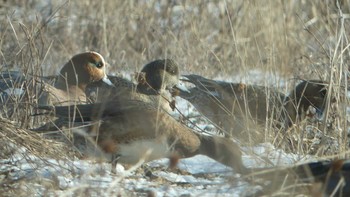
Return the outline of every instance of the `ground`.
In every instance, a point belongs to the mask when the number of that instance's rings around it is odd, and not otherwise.
[[[307,1],[246,1],[242,0],[210,1],[153,0],[149,1],[94,1],[90,0],[74,1],[42,0],[1,0],[0,8],[0,71],[17,70],[28,76],[44,76],[57,74],[61,66],[75,54],[90,50],[97,51],[103,55],[109,64],[108,73],[116,75],[121,75],[127,78],[148,62],[155,59],[171,57],[177,61],[181,67],[181,74],[195,73],[214,79],[277,87],[282,92],[287,92],[301,79],[321,79],[328,82],[332,97],[336,101],[319,120],[313,119],[303,125],[295,135],[297,140],[302,146],[288,153],[269,143],[261,144],[253,148],[242,146],[244,152],[243,161],[247,167],[278,166],[291,165],[317,159],[334,158],[348,158],[348,96],[349,34],[350,3],[348,0],[319,2]],[[46,139],[40,134],[33,134],[27,130],[34,128],[47,118],[37,118],[32,116],[36,111],[31,103],[36,103],[35,97],[28,97],[29,102],[23,103],[19,101],[14,113],[2,115],[7,120],[11,120],[9,124],[2,124],[1,139],[3,146],[0,152],[0,191],[5,196],[113,196],[215,196],[240,196],[253,194],[261,189],[261,184],[255,184],[228,168],[203,156],[181,160],[178,171],[169,170],[165,159],[148,163],[141,168],[126,170],[118,164],[118,175],[110,174],[110,164],[90,159],[82,159],[73,154],[68,154],[61,143],[52,139]],[[192,117],[199,127],[215,133],[215,128],[202,118],[191,105],[182,100],[178,100],[177,105],[185,116]],[[143,169],[151,168],[152,176],[147,176]],[[286,186],[283,185],[276,195],[282,195]]]

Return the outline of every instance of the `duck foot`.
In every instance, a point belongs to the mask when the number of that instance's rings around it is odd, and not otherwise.
[[[117,163],[121,156],[120,154],[113,154],[112,156],[112,160],[111,165],[112,163],[111,169],[111,173],[116,175],[117,174],[116,169]]]

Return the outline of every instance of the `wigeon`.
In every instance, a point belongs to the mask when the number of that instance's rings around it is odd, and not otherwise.
[[[106,74],[106,63],[103,57],[99,53],[90,51],[78,54],[72,57],[61,69],[57,80],[53,86],[46,83],[43,83],[42,93],[39,97],[38,102],[39,105],[69,105],[81,103],[88,103],[88,100],[86,96],[86,88],[89,84],[94,82],[101,81],[109,85],[112,85]]]

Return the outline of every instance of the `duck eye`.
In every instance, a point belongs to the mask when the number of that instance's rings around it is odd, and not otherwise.
[[[166,67],[166,71],[172,74],[175,74],[176,73],[175,69],[174,69],[171,67]]]
[[[103,66],[102,62],[96,62],[95,65],[98,69],[99,68],[103,67]]]

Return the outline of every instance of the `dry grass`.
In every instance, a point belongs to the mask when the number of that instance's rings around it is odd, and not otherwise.
[[[37,133],[19,128],[19,125],[14,122],[1,118],[0,119],[0,137],[1,149],[0,157],[2,168],[1,166],[0,181],[0,191],[3,196],[16,196],[33,195],[37,192],[32,188],[34,190],[28,190],[28,183],[31,182],[41,184],[45,187],[54,188],[54,184],[58,185],[58,178],[56,182],[51,182],[44,179],[40,180],[34,175],[35,171],[31,173],[23,165],[23,160],[34,169],[36,168],[41,169],[50,166],[56,165],[48,160],[53,159],[60,160],[62,164],[70,163],[71,160],[75,158],[76,153],[65,144],[55,141],[47,139]],[[22,170],[22,174],[18,172]],[[18,169],[23,167],[23,169],[19,170]]]
[[[348,98],[346,94],[348,87],[348,66],[350,62],[349,38],[350,18],[350,0],[339,1],[334,0],[318,1],[251,1],[237,0],[215,1],[183,1],[179,0],[169,1],[158,0],[144,1],[100,1],[84,0],[80,1],[36,0],[23,1],[19,0],[10,1],[2,0],[0,4],[0,59],[1,71],[12,70],[19,70],[27,76],[38,76],[56,74],[59,68],[74,54],[88,50],[99,51],[112,66],[108,69],[113,73],[137,71],[143,64],[158,58],[171,57],[180,62],[182,73],[195,73],[210,77],[249,79],[250,70],[259,70],[267,75],[284,77],[288,83],[282,90],[292,87],[294,78],[313,79],[323,79],[330,83],[329,99],[333,98],[337,101],[328,107],[323,122],[307,122],[293,129],[294,143],[294,151],[302,154],[311,153],[319,156],[334,155],[341,158],[348,157],[348,125],[347,114]],[[3,139],[27,148],[34,154],[52,156],[60,158],[65,156],[55,151],[61,150],[61,145],[45,140],[39,135],[18,128],[34,128],[43,120],[30,116],[36,110],[32,108],[36,105],[35,90],[31,88],[35,84],[35,80],[27,82],[27,98],[15,101],[16,111],[10,116],[14,124],[1,119]],[[42,152],[39,147],[50,147],[48,152]],[[263,85],[272,85],[271,82],[259,81]],[[281,79],[277,78],[272,82],[279,83]],[[316,133],[321,135],[321,139],[316,139]]]
[[[38,133],[19,128],[15,123],[5,119],[1,118],[0,121],[1,126],[0,130],[1,136],[2,151],[0,157],[5,160],[10,153],[16,152],[22,147],[23,147],[35,156],[40,157],[47,157],[51,158],[64,159],[68,157],[72,157],[74,154],[67,146],[55,141],[45,139]],[[48,148],[42,148],[46,146]]]

